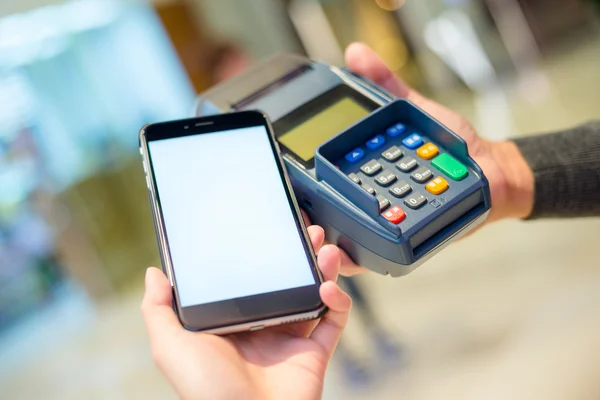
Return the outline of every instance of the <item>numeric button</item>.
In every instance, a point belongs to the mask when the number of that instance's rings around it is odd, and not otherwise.
[[[384,152],[382,153],[382,157],[386,160],[390,162],[394,162],[398,160],[399,158],[403,156],[403,152],[400,148],[396,146],[392,146]]]
[[[366,184],[362,184],[361,187],[370,194],[375,196],[376,194],[376,192],[374,188],[369,185],[365,183]]]
[[[359,176],[354,173],[350,173],[348,176],[354,183],[359,185],[361,184],[361,180]]]
[[[401,198],[405,196],[412,191],[412,187],[405,181],[400,181],[389,189],[389,192],[394,196],[398,198]]]
[[[379,162],[375,160],[372,160],[360,167],[362,172],[369,176],[372,176],[376,174],[380,171],[382,170],[382,166]]]
[[[416,192],[415,192],[405,199],[404,202],[406,205],[412,209],[418,209],[427,203],[427,199],[423,194]]]
[[[396,164],[396,166],[400,171],[405,172],[409,172],[416,168],[418,164],[417,160],[411,157],[406,157]]]
[[[397,177],[392,172],[388,170],[384,170],[381,174],[376,177],[375,180],[380,186],[386,187],[390,185],[396,181]]]
[[[386,198],[380,195],[377,195],[376,197],[379,203],[380,211],[381,212],[388,208],[390,205],[390,201]]]
[[[411,173],[411,177],[415,182],[420,183],[424,183],[431,179],[433,175],[432,171],[427,167],[422,167],[418,169],[412,174]]]

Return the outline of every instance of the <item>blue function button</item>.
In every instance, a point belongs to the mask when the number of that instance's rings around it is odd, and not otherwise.
[[[385,144],[385,137],[382,135],[377,135],[371,139],[366,143],[366,147],[372,150],[378,149],[379,148]]]
[[[364,151],[360,148],[356,148],[345,156],[345,159],[350,163],[355,163],[357,162],[364,157]]]
[[[423,144],[423,140],[419,134],[414,133],[402,140],[402,144],[408,148],[411,149],[415,149]]]
[[[387,129],[387,134],[391,137],[396,137],[402,134],[406,130],[406,126],[405,125],[401,123],[397,123]]]

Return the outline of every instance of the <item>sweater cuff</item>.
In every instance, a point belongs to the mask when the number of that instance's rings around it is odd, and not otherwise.
[[[592,216],[600,216],[600,120],[566,131],[517,139],[514,141],[533,172],[535,183],[534,205],[531,215],[526,219],[579,217]]]

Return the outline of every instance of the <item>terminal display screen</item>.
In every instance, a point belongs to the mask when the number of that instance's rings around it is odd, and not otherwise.
[[[350,98],[343,98],[327,108],[291,130],[278,138],[279,142],[293,152],[304,161],[308,161],[312,159],[316,148],[321,144],[361,119],[370,114],[370,110],[364,107],[357,102]]]
[[[305,104],[275,122],[274,127],[280,146],[285,153],[291,156],[299,163],[307,168],[313,168],[315,151],[320,145],[368,115],[380,105],[359,92],[346,85],[340,85]]]

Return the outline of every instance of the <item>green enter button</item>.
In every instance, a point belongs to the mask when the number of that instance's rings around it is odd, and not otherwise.
[[[435,167],[454,180],[462,180],[467,176],[468,172],[467,168],[462,164],[447,153],[444,153],[433,159],[432,163],[434,167]]]

